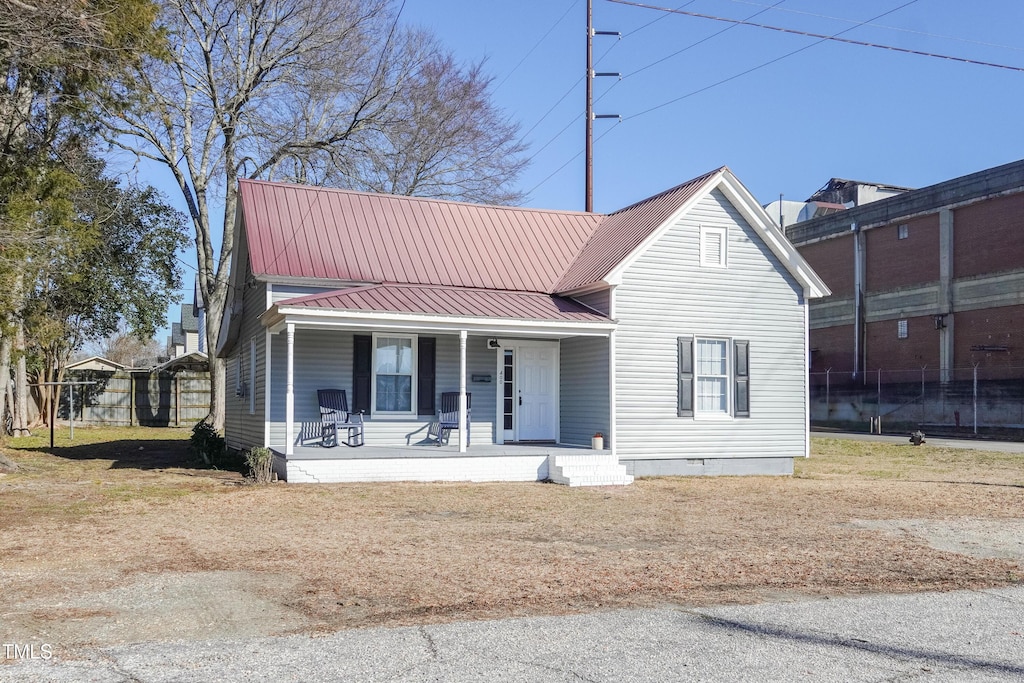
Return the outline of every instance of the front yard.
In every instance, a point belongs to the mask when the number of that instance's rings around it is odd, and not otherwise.
[[[4,597],[0,636],[6,642],[51,642],[60,650],[80,645],[168,638],[231,637],[626,607],[747,602],[867,592],[940,590],[1024,582],[1024,455],[814,439],[812,459],[798,462],[794,478],[646,479],[624,488],[574,489],[548,484],[384,484],[248,486],[237,473],[188,467],[186,429],[77,430],[74,446],[61,435],[54,454],[46,454],[42,438],[13,440],[3,451],[20,468],[0,477],[0,589]]]

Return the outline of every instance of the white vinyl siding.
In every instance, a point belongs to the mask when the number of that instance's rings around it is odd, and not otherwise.
[[[606,315],[610,315],[610,306],[611,288],[573,297],[578,301],[591,308]]]
[[[271,284],[271,303],[276,303],[283,300],[331,291],[344,288],[341,286],[336,287],[288,285],[278,284]]]
[[[600,431],[606,440],[606,447],[610,447],[609,388],[608,365],[609,343],[607,338],[585,337],[563,339],[560,344],[560,385],[559,392],[560,414],[560,430],[559,443],[590,446],[592,437]]]
[[[803,457],[805,444],[805,374],[804,307],[801,287],[721,192],[715,191],[700,201],[629,267],[614,292],[616,317],[616,378],[617,454],[623,459]],[[686,338],[745,340],[752,352],[743,354],[749,368],[749,386],[744,374],[743,387],[750,418],[730,420],[679,419],[687,407],[679,405],[680,385],[690,379],[680,375],[679,343]],[[701,267],[701,230],[718,226],[727,233],[728,270]]]
[[[226,360],[225,403],[225,439],[229,447],[241,450],[265,445],[264,410],[266,373],[264,329],[258,317],[266,308],[266,284],[256,281],[251,286],[236,294],[242,297],[242,320],[235,346]],[[236,386],[244,386],[243,396],[236,396]],[[256,371],[251,374],[250,359],[255,359]]]
[[[256,411],[256,393],[255,388],[257,384],[257,361],[258,357],[257,344],[257,340],[254,336],[250,341],[249,348],[248,389],[249,413],[254,415]]]

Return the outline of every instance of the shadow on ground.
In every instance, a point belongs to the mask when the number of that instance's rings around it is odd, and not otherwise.
[[[180,439],[150,440],[132,440],[128,439],[69,446],[43,447],[9,446],[9,451],[38,451],[47,452],[57,457],[73,460],[112,460],[111,469],[131,469],[150,470],[174,468],[199,469],[214,469],[240,471],[242,463],[231,461],[218,463],[212,468],[192,453],[189,448],[189,441]]]

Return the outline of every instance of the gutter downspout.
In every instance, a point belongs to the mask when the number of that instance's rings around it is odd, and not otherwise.
[[[862,307],[863,299],[863,252],[862,237],[858,226],[855,221],[850,228],[853,234],[854,252],[854,303],[855,307],[854,328],[853,379],[855,379],[860,371],[861,343],[862,336],[861,332],[863,313]]]

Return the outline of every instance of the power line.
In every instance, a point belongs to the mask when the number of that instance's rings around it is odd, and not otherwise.
[[[1016,51],[1024,51],[1024,48],[1020,47],[970,39],[956,36],[937,34],[894,26],[869,22],[863,25],[877,28],[927,37],[960,42],[987,47],[991,47]],[[807,16],[852,24],[857,24],[855,20],[784,7],[777,7],[776,11]],[[764,7],[765,5],[747,0],[729,0],[733,3]],[[663,14],[660,18],[668,15]]]
[[[581,156],[585,152],[581,150],[565,162],[554,171],[530,189],[526,194],[529,196],[536,190],[543,185],[560,172],[567,166]],[[595,144],[610,132],[615,129],[615,126],[611,126],[594,140]]]
[[[642,25],[623,35],[624,38],[631,36],[638,32],[643,30],[655,23],[667,17],[669,14],[660,14],[657,18]],[[676,8],[676,10],[680,10],[693,4],[698,0],[690,0]]]
[[[1024,72],[1024,67],[1014,66],[924,51],[838,37],[843,34],[861,26],[871,23],[874,19],[858,23],[851,27],[832,35],[820,34],[740,20],[654,6],[627,0],[607,0],[615,3],[666,12],[740,25],[748,26],[819,39],[808,48],[825,41],[833,41],[861,46],[883,49],[910,54],[1020,72]],[[875,18],[884,16],[918,1],[913,0]],[[779,60],[773,60],[763,66]]]
[[[541,124],[584,80],[584,76],[575,81],[555,103],[521,136],[518,143],[522,144],[527,136]],[[597,60],[595,64],[599,64],[618,43],[616,40]],[[549,145],[568,128],[568,125],[552,139],[547,142],[541,149]]]
[[[633,76],[702,44],[734,28],[741,23],[745,23],[746,21],[766,12],[781,4],[786,0],[779,0],[774,5],[758,11],[747,17],[741,22],[739,21],[713,34],[695,42],[679,50],[646,65],[624,76],[626,78]],[[660,16],[663,18],[671,13],[682,14],[689,14],[678,8],[677,9],[668,11]]]
[[[642,111],[627,118],[627,120],[633,119],[723,84],[736,79],[811,48],[844,33],[851,31],[860,26],[886,16],[917,2],[919,0],[911,0],[904,4],[831,36],[822,36],[815,42],[736,74],[684,95]],[[610,0],[608,1],[648,8],[652,7],[625,0]],[[652,8],[667,11],[663,8]]]
[[[535,43],[512,69],[493,90],[492,92],[496,92],[511,76],[533,53],[541,44],[575,7],[579,2],[579,0],[573,0],[560,18],[552,24],[546,33]]]
[[[520,144],[524,141],[526,137],[542,123],[554,110],[567,97],[572,93],[579,84],[583,82],[584,78],[580,76],[570,87],[541,117],[537,122],[520,137]],[[549,140],[544,146],[545,147],[553,142],[553,140]]]

